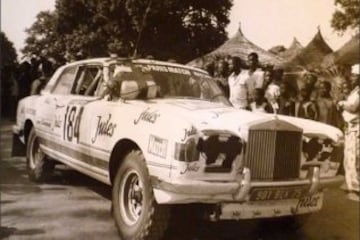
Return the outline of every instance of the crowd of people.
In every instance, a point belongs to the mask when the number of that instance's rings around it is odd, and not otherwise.
[[[253,52],[248,55],[246,66],[239,57],[224,58],[213,62],[207,66],[207,70],[215,79],[235,108],[248,110],[253,112],[274,113],[319,121],[339,128],[343,130],[345,134],[345,139],[344,164],[346,183],[345,189],[348,193],[348,198],[352,200],[359,201],[360,156],[359,147],[359,93],[359,65],[353,66],[351,78],[343,84],[341,89],[342,98],[339,102],[331,96],[332,88],[332,82],[325,80],[318,80],[317,75],[310,73],[304,75],[302,80],[303,84],[297,88],[283,79],[284,73],[282,69],[278,69],[273,66],[269,65],[262,67],[260,65],[257,53]]]
[[[10,66],[5,67],[2,73],[2,116],[8,117],[14,119],[16,114],[16,110],[18,101],[23,98],[27,96],[32,95],[39,94],[58,66],[62,64],[50,59],[46,56],[46,52],[44,52],[39,56],[35,56],[35,55],[28,59],[24,60],[18,65]]]
[[[261,66],[256,52],[249,53],[246,66],[239,57],[233,57],[219,60],[207,65],[209,74],[213,76],[216,81],[234,107],[240,109],[244,109],[256,112],[275,113],[319,121],[341,128],[343,128],[344,124],[341,114],[341,109],[339,105],[331,95],[332,89],[332,82],[324,80],[318,80],[318,77],[313,73],[304,74],[302,81],[304,83],[297,88],[291,83],[283,79],[284,71],[271,65]],[[356,82],[348,82],[342,87],[344,97],[350,93]]]

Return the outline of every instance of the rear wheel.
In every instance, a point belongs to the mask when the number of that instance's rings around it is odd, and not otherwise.
[[[30,131],[28,138],[27,145],[27,149],[26,153],[27,159],[27,167],[30,180],[37,182],[42,182],[48,180],[52,175],[54,169],[55,163],[47,159],[45,154],[42,151],[40,147],[39,140],[39,139],[36,135],[34,128],[33,127]]]
[[[130,240],[143,239],[149,239],[153,240],[157,239],[161,239],[167,227],[169,216],[169,207],[158,205],[155,200],[150,180],[150,178],[143,155],[139,150],[129,152],[120,166],[114,180],[112,193],[113,207],[113,217],[114,215],[116,225],[123,240],[124,239]]]

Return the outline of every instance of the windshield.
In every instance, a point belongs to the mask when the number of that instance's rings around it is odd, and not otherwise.
[[[222,91],[211,77],[203,72],[175,66],[150,64],[144,64],[136,63],[131,67],[131,71],[135,74],[127,74],[131,79],[140,82],[144,80],[150,80],[156,83],[157,89],[156,98],[186,98],[206,100],[216,102],[220,102],[227,105],[231,105]],[[116,75],[117,69],[123,68],[123,66],[118,65],[110,67],[110,75]]]

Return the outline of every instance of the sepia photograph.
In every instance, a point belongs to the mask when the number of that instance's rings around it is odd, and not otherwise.
[[[0,0],[0,71],[0,240],[67,240],[71,239],[148,240],[360,240],[360,0]]]

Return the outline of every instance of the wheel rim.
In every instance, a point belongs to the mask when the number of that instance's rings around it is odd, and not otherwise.
[[[136,224],[141,215],[143,206],[143,184],[141,180],[137,171],[130,169],[124,174],[124,176],[121,184],[121,188],[119,193],[119,197],[120,213],[125,223],[130,226]]]
[[[31,152],[30,151],[29,165],[31,169],[35,169],[38,164],[42,161],[44,155],[40,148],[39,144],[38,139],[36,136],[35,139],[33,141],[32,146],[30,150]]]

